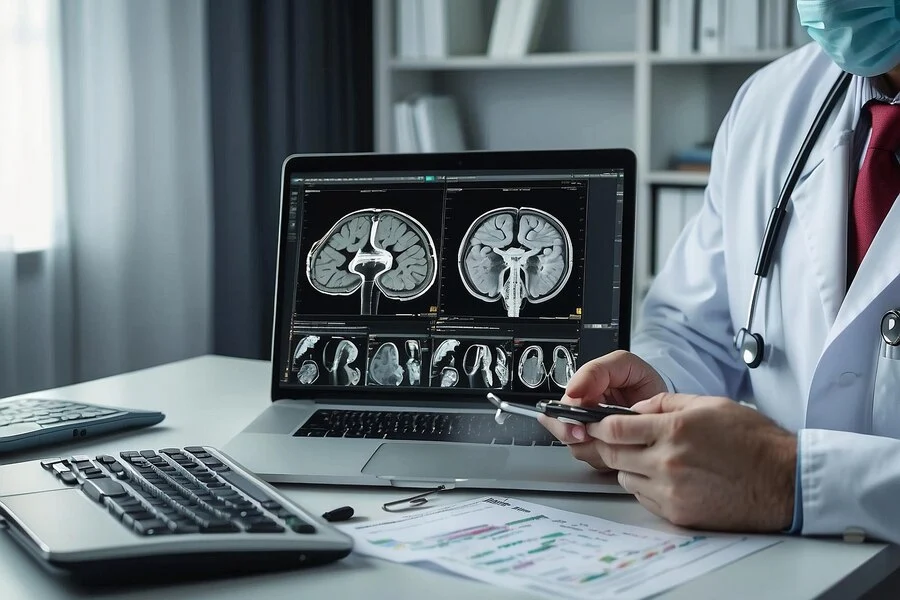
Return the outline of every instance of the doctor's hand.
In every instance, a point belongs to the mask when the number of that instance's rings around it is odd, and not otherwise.
[[[793,516],[797,441],[795,436],[756,411],[725,398],[661,394],[632,407],[642,414],[634,416],[612,416],[588,426],[592,449],[603,463],[619,471],[618,482],[650,511],[680,526],[706,529],[775,532],[790,528]]]
[[[667,387],[658,372],[636,355],[619,350],[590,361],[577,370],[568,383],[561,401],[571,405],[589,407],[602,403],[630,407],[636,403],[667,391]],[[568,445],[574,456],[589,463],[598,470],[608,469],[590,446],[590,440],[583,425],[566,424],[541,415],[540,422],[560,441]]]

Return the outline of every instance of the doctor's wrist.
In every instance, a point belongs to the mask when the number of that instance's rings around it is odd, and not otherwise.
[[[776,521],[773,525],[773,531],[786,531],[791,529],[794,522],[795,512],[795,499],[800,490],[796,490],[797,456],[797,438],[789,434],[774,437],[774,455],[772,479],[771,480],[774,485],[773,496]]]

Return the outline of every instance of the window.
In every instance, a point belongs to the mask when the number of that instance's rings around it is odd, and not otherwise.
[[[61,97],[59,14],[58,0],[1,0],[0,5],[0,124],[0,247],[11,247],[19,253],[50,248],[53,240],[53,222],[64,197]]]

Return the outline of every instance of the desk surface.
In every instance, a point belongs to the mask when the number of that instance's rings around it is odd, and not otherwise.
[[[67,447],[0,457],[4,463],[52,455],[112,453],[122,450],[206,444],[221,447],[269,403],[269,366],[267,362],[208,356],[32,395],[130,407],[160,409],[168,415],[164,423],[149,429],[72,444]],[[522,593],[434,572],[353,555],[333,565],[309,570],[188,584],[124,590],[83,590],[60,583],[48,576],[5,535],[0,535],[0,595],[6,600],[22,598],[104,597],[153,598],[159,597],[225,600],[229,598],[382,598],[431,600],[485,597],[522,600]],[[848,598],[858,596],[900,566],[900,549],[880,544],[848,544],[840,541],[786,538],[781,543],[686,584],[662,596],[667,599],[737,598]],[[403,496],[403,490],[293,485],[281,488],[298,503],[320,513],[342,505],[353,505],[359,518],[384,519],[380,504]],[[511,496],[634,525],[674,530],[628,497],[519,493]],[[485,493],[454,491],[440,501],[455,501],[481,496]]]

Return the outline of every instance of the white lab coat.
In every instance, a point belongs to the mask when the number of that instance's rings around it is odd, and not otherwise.
[[[860,110],[854,84],[813,150],[795,190],[770,277],[764,283],[752,331],[764,334],[767,358],[757,370],[747,369],[732,346],[733,335],[745,322],[752,289],[754,269],[767,218],[810,125],[840,71],[813,43],[761,69],[742,87],[720,129],[715,142],[711,174],[702,210],[681,236],[646,298],[632,349],[662,373],[674,391],[753,399],[759,410],[799,436],[804,534],[840,534],[851,528],[862,529],[868,537],[900,542],[900,353],[890,353],[880,338],[880,319],[886,310],[900,307],[900,202],[895,203],[868,251],[850,288],[846,290],[846,248],[852,136]]]

